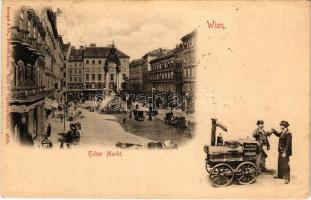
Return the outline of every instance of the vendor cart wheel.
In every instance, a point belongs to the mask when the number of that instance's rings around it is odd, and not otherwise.
[[[216,186],[225,186],[229,185],[232,181],[234,177],[234,172],[231,166],[225,163],[221,163],[216,165],[210,170],[210,179],[213,185]]]
[[[235,173],[237,180],[239,183],[244,185],[246,184],[250,184],[254,182],[258,173],[257,167],[254,163],[250,162],[243,162],[236,168]]]

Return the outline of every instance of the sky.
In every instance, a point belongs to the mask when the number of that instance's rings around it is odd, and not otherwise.
[[[108,2],[99,6],[92,2],[88,5],[77,2],[58,7],[62,12],[58,16],[57,23],[59,34],[63,36],[64,42],[71,42],[71,44],[76,46],[85,45],[89,46],[90,43],[96,43],[97,46],[106,46],[110,44],[114,41],[115,46],[133,59],[139,58],[149,51],[153,50],[160,47],[165,48],[172,49],[180,42],[180,38],[194,30],[195,26],[187,15],[187,9],[182,7],[178,9],[167,10],[163,11],[157,4],[149,4],[145,3],[142,7],[139,2],[130,4],[120,4],[117,6]]]

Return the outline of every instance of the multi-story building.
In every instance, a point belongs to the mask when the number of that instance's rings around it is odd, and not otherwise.
[[[58,33],[56,20],[58,15],[50,8],[43,8],[39,14],[42,21],[43,27],[46,33],[45,42],[46,46],[45,61],[45,86],[46,94],[49,98],[56,99],[61,88],[62,76],[62,70],[64,66],[64,62],[63,43],[62,39]]]
[[[181,44],[182,46],[182,53],[181,55],[183,59],[182,67],[183,75],[182,80],[183,78],[183,90],[184,92],[193,94],[193,93],[195,89],[195,73],[196,69],[195,58],[196,35],[196,31],[194,31],[190,33],[181,38],[182,42]]]
[[[174,50],[170,51],[166,54],[150,61],[151,67],[150,75],[150,79],[152,84],[152,86],[156,91],[160,92],[164,92],[175,93],[174,76],[175,57]]]
[[[84,93],[87,98],[91,99],[96,94],[101,93],[105,90],[111,90],[118,91],[125,87],[128,78],[129,72],[129,56],[128,56],[119,50],[114,47],[114,45],[106,47],[96,47],[96,44],[90,44],[90,47],[86,47],[84,53],[83,61],[84,65]]]
[[[54,15],[51,9],[34,10],[28,7],[22,7],[15,14],[11,29],[11,38],[10,42],[12,50],[11,59],[11,71],[9,109],[11,120],[10,119],[13,137],[17,139],[20,143],[27,144],[33,144],[34,138],[40,138],[45,132],[45,109],[46,107],[45,98],[49,92],[53,91],[56,85],[54,80],[60,77],[55,72],[56,68],[61,66],[63,62],[61,57],[62,53],[61,46],[54,41],[59,41],[56,26],[53,29],[55,29],[53,33],[51,21],[48,18],[49,15]],[[56,25],[56,18],[54,18],[54,24]]]
[[[66,66],[66,91],[67,99],[79,98],[83,96],[84,74],[83,59],[84,49],[85,51],[84,46],[80,46],[80,48],[76,50],[75,46],[72,46],[70,52]]]
[[[144,77],[144,68],[145,60],[143,59],[136,59],[132,61],[131,61],[129,65],[129,74],[128,85],[130,90],[135,90],[133,91],[141,92],[143,91],[144,83],[143,81]]]
[[[129,69],[129,78],[128,82],[129,88],[130,90],[134,90],[145,93],[152,90],[152,84],[150,84],[150,80],[149,73],[151,69],[150,61],[162,55],[166,54],[169,50],[160,48],[154,50],[147,53],[140,59],[133,60],[130,64]]]
[[[156,58],[166,54],[171,50],[168,49],[159,48],[149,52],[142,57],[145,61],[144,63],[143,80],[143,91],[146,92],[151,91],[153,87],[152,86],[151,82],[150,77],[151,66],[150,61]]]
[[[174,71],[175,75],[174,76],[175,88],[176,94],[184,96],[183,95],[184,92],[183,87],[183,61],[184,63],[183,54],[183,46],[182,44],[178,44],[175,49],[175,67]]]
[[[194,31],[181,38],[181,43],[176,46],[176,48],[166,54],[156,58],[150,61],[151,69],[149,73],[151,86],[157,91],[161,92],[170,93],[174,93],[180,97],[180,99],[183,103],[183,108],[189,110],[193,111],[194,107],[195,80],[195,72],[196,68],[195,57],[196,31]]]
[[[64,60],[65,60],[62,76],[62,78],[63,79],[62,86],[60,87],[64,88],[65,91],[67,86],[66,82],[67,84],[66,78],[67,80],[66,74],[67,76],[67,64],[70,54],[70,48],[71,44],[70,42],[66,44],[65,43],[63,47],[64,51]]]

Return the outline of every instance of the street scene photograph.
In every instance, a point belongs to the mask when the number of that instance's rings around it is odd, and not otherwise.
[[[62,8],[22,6],[11,12],[12,23],[10,29],[11,33],[9,43],[11,49],[10,60],[10,85],[9,108],[11,137],[19,144],[41,148],[73,148],[90,145],[106,145],[121,148],[175,149],[185,144],[195,136],[195,79],[196,63],[195,56],[197,31],[186,26],[178,26],[174,18],[169,18],[164,21],[151,19],[127,19],[125,15],[102,13],[101,9],[91,11],[84,8],[74,9],[67,7]],[[150,25],[158,28],[150,30]]]

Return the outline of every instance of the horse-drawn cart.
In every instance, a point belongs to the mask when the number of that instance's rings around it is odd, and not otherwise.
[[[145,117],[144,112],[146,111],[139,109],[134,109],[133,111],[134,119],[138,121],[144,121],[145,119]]]

